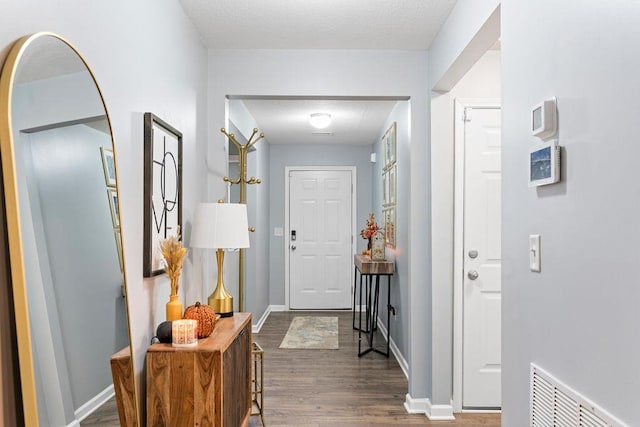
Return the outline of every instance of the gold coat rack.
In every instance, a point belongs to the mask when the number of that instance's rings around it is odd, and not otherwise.
[[[225,128],[221,128],[221,132],[235,145],[238,150],[239,156],[238,176],[235,180],[225,176],[223,180],[233,185],[239,185],[240,200],[239,203],[246,204],[246,184],[260,184],[261,180],[254,177],[247,178],[247,156],[249,149],[255,145],[259,140],[264,138],[264,133],[260,133],[258,137],[254,141],[253,139],[258,132],[258,128],[254,128],[251,136],[246,144],[240,144],[236,139],[234,133],[228,134]],[[239,312],[244,312],[244,253],[245,249],[239,249]],[[250,227],[249,231],[255,232],[255,227]]]

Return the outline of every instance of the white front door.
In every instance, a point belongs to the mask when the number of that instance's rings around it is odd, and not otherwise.
[[[501,408],[501,159],[501,111],[497,108],[467,108],[464,125],[464,171],[463,258],[463,365],[462,408]]]
[[[289,174],[289,228],[288,232],[289,266],[289,305],[291,309],[342,309],[351,307],[352,229],[352,170],[320,170],[306,171],[291,170]]]

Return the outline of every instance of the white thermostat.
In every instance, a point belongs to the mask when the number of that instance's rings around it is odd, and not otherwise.
[[[557,128],[557,115],[556,98],[554,97],[538,104],[533,107],[531,113],[531,131],[532,135],[544,139],[555,135]]]
[[[529,155],[529,187],[533,187],[556,183],[560,181],[560,154],[561,150],[555,140],[530,150]]]

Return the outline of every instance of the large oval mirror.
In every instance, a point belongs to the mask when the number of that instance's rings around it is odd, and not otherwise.
[[[100,91],[91,71],[77,50],[61,37],[50,33],[40,33],[19,39],[8,54],[0,79],[0,100],[3,104],[0,116],[0,144],[5,190],[8,233],[25,426],[47,426],[76,425],[114,395],[110,363],[111,356],[130,345],[116,175],[114,148],[110,122]],[[135,395],[134,383],[129,386]]]

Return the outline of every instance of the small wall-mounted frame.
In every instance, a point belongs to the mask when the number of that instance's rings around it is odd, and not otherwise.
[[[549,138],[555,135],[557,131],[557,113],[556,98],[553,97],[534,106],[531,111],[531,121],[530,126],[532,135],[544,139]]]
[[[176,233],[177,227],[182,225],[182,133],[151,113],[144,113],[144,231],[143,254],[143,277],[150,277],[164,272],[163,258],[159,248],[160,241]]]
[[[105,182],[107,187],[116,187],[116,177],[114,155],[113,150],[104,147],[100,147],[103,169],[105,178]]]
[[[389,175],[386,170],[382,175],[382,188],[383,192],[382,196],[383,206],[385,206],[389,204]]]
[[[387,171],[389,176],[388,179],[389,203],[393,205],[397,204],[397,168],[395,164]]]
[[[393,122],[387,130],[384,135],[382,141],[382,145],[384,156],[384,163],[383,168],[388,168],[396,162],[396,122]]]
[[[552,142],[537,146],[529,151],[529,187],[541,186],[556,183],[560,181],[560,147],[556,144],[556,140]]]
[[[391,248],[395,248],[396,244],[396,207],[392,206],[383,210],[384,224],[386,244]]]
[[[108,187],[107,190],[112,221],[114,229],[120,227],[119,215],[118,208],[118,194],[116,189]]]

